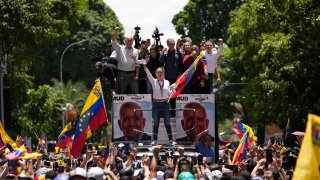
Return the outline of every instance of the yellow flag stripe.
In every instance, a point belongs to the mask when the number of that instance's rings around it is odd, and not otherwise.
[[[99,79],[98,79],[95,84],[89,95],[85,104],[81,112],[81,115],[85,112],[99,99],[102,94],[101,93],[101,84]]]

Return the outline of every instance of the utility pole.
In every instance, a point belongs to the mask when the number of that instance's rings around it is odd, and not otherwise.
[[[4,89],[3,82],[4,73],[5,75],[7,72],[6,64],[7,60],[7,52],[4,50],[2,50],[0,56],[0,77],[1,75],[0,80],[0,97],[1,101],[0,99],[1,113],[1,119],[3,127],[5,127],[4,120],[4,102],[3,89]]]

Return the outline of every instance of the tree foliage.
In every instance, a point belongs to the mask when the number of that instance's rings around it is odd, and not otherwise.
[[[21,109],[21,116],[18,117],[18,122],[20,126],[23,130],[25,132],[30,136],[34,137],[39,136],[43,133],[49,135],[49,139],[56,138],[61,129],[61,121],[58,121],[58,117],[59,113],[56,108],[60,100],[61,102],[61,94],[54,93],[52,88],[47,85],[43,85],[36,89],[29,89],[27,92],[27,103],[25,103]]]
[[[230,48],[225,57],[231,59],[230,64],[232,70],[241,72],[241,76],[236,76],[239,80],[248,84],[245,88],[243,95],[239,96],[240,101],[243,102],[248,112],[249,121],[264,124],[275,120],[280,126],[284,127],[288,118],[291,116],[293,128],[303,130],[308,113],[314,113],[319,114],[320,108],[320,97],[318,93],[320,76],[317,75],[320,67],[319,61],[320,53],[319,49],[320,41],[320,37],[318,33],[320,26],[320,5],[319,1],[313,0],[305,0],[283,1],[270,0],[266,1],[259,0],[257,1],[248,1],[239,8],[231,13],[230,25],[228,31],[230,35],[228,41]]]
[[[229,12],[235,9],[241,5],[245,1],[241,0],[237,1],[231,0],[190,0],[184,8],[179,13],[175,15],[172,21],[174,25],[177,33],[183,36],[190,36],[195,44],[199,44],[203,37],[210,38],[227,38],[227,30],[229,23]]]
[[[45,1],[41,0],[0,0],[0,50],[8,52],[8,56],[7,65],[8,73],[5,77],[5,85],[10,86],[12,96],[11,97],[12,118],[15,123],[15,131],[21,131],[22,126],[19,122],[27,122],[33,119],[39,119],[44,118],[38,122],[43,123],[45,128],[54,120],[60,119],[61,112],[56,112],[52,113],[51,105],[57,106],[52,110],[54,111],[58,109],[69,100],[75,100],[76,106],[80,108],[82,100],[78,101],[73,96],[81,96],[82,92],[85,88],[74,83],[69,84],[68,80],[81,81],[91,88],[94,82],[96,73],[89,56],[94,52],[105,49],[105,45],[110,41],[114,26],[121,26],[114,12],[101,0],[49,0]],[[91,38],[89,42],[74,46],[66,52],[63,61],[63,73],[65,82],[70,85],[71,92],[58,92],[49,96],[46,92],[52,91],[42,84],[52,84],[50,80],[54,77],[59,78],[60,65],[60,57],[65,48],[70,44],[87,38]],[[43,107],[37,106],[36,102],[40,100],[33,94],[43,95],[42,100],[48,100]],[[39,127],[36,121],[32,121],[28,124],[36,127],[26,127],[29,132]],[[43,109],[48,110],[47,114],[35,114],[36,111],[43,111]],[[50,131],[43,129],[43,132],[54,134],[50,129]],[[74,88],[79,88],[75,93]],[[39,90],[34,89],[39,86]],[[47,116],[52,115],[51,119]],[[35,108],[33,111],[30,107]],[[67,93],[63,95],[60,93]]]

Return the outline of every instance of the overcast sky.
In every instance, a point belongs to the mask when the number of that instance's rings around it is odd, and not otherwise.
[[[134,27],[139,26],[141,27],[140,36],[145,39],[150,38],[153,44],[153,40],[151,36],[156,26],[159,27],[160,33],[164,33],[164,36],[161,36],[161,41],[163,45],[166,45],[166,39],[170,37],[179,38],[176,32],[172,23],[173,16],[183,9],[183,7],[187,4],[188,0],[104,0],[105,3],[111,7],[124,27],[125,36],[126,35],[134,34]]]

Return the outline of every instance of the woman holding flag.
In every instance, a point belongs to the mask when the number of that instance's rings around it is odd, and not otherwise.
[[[168,80],[164,79],[164,69],[161,67],[157,68],[155,71],[156,78],[154,78],[147,67],[148,62],[146,59],[143,64],[148,78],[152,86],[153,92],[153,105],[152,103],[154,121],[153,132],[153,140],[151,144],[153,145],[157,144],[159,124],[160,122],[160,116],[163,115],[164,121],[169,140],[172,145],[176,145],[176,142],[173,141],[172,136],[172,132],[170,122],[170,105],[168,101],[168,99],[171,93],[170,88],[170,84]]]

